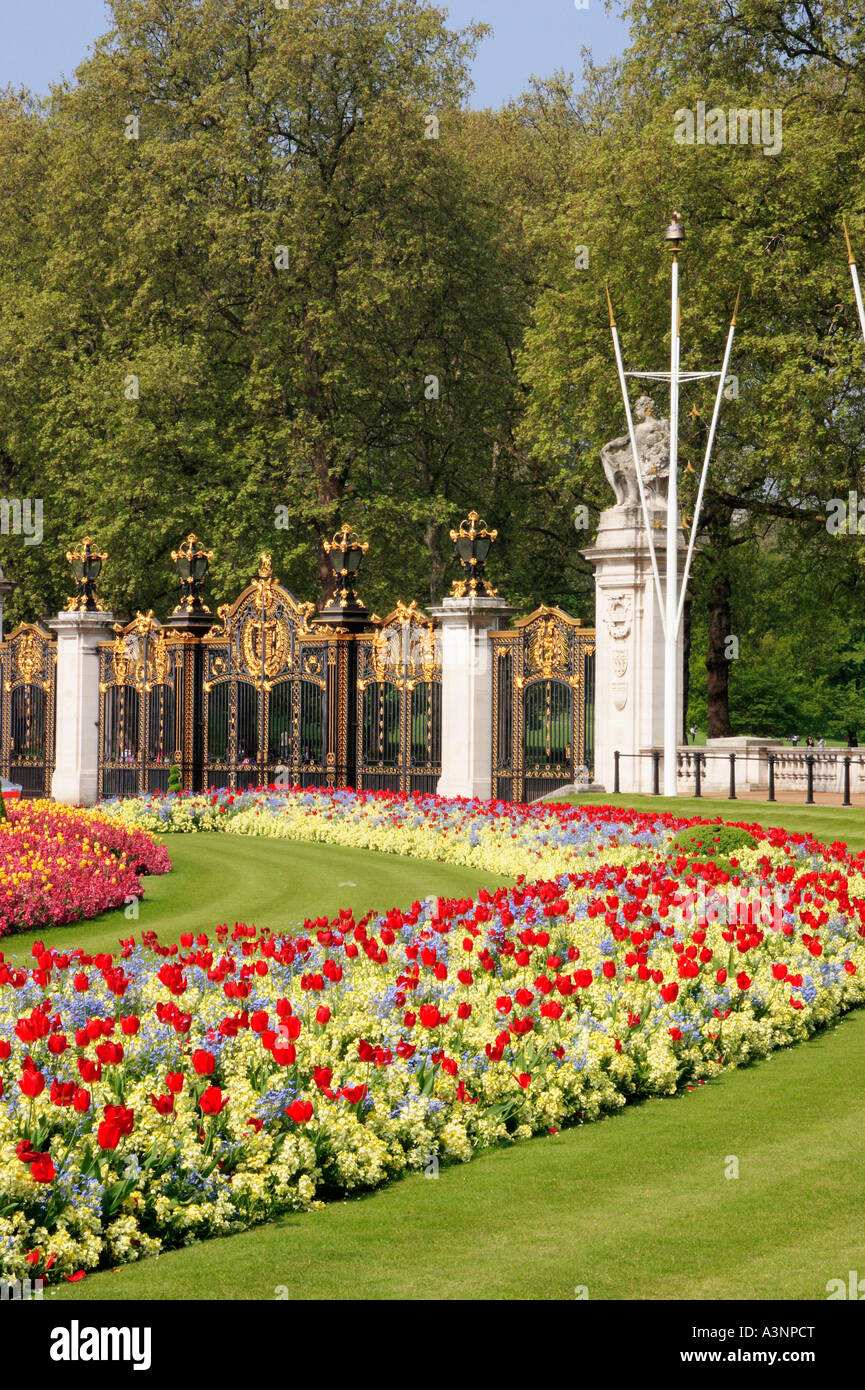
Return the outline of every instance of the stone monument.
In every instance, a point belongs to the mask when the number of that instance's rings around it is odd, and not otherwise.
[[[664,637],[631,442],[627,435],[611,440],[601,451],[602,466],[616,497],[616,503],[601,513],[595,545],[581,552],[596,568],[595,778],[610,793],[614,785],[614,751],[620,751],[620,791],[652,792],[652,749],[664,749]],[[643,395],[635,406],[635,435],[662,593],[666,561],[666,514],[670,451],[669,421],[654,416],[652,399]],[[682,727],[682,642],[679,638],[678,727]],[[680,530],[677,534],[680,579],[684,564],[685,544]]]

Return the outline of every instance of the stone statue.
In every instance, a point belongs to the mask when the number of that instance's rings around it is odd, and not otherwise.
[[[637,421],[634,430],[647,503],[650,509],[666,507],[669,472],[670,440],[668,420],[655,418],[652,414],[654,403],[647,395],[638,399],[634,411]],[[616,495],[616,508],[641,506],[635,466],[629,438],[626,434],[609,442],[601,451],[601,458],[606,476]]]

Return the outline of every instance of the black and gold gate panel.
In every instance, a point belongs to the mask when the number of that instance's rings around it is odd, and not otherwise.
[[[509,630],[491,634],[493,658],[493,795],[500,800],[531,801],[574,782],[582,769],[592,772],[594,757],[594,667],[595,633],[556,608],[542,607]]]
[[[21,785],[23,796],[49,796],[54,765],[56,703],[56,643],[51,634],[36,624],[21,624],[0,645],[0,677],[3,681],[0,696],[0,775]]]
[[[344,778],[344,754],[339,756],[345,725],[338,722],[337,684],[342,639],[327,629],[312,626],[313,604],[299,604],[274,576],[269,555],[262,555],[258,576],[233,604],[218,609],[221,622],[204,637],[204,786],[238,789],[280,781],[298,785],[335,785]]]
[[[192,784],[193,737],[192,718],[192,671],[194,639],[163,627],[151,613],[138,615],[128,625],[115,624],[115,641],[100,643],[100,722],[99,797],[128,796],[167,790],[172,763],[180,767],[182,785],[188,790]]]
[[[395,612],[382,621],[374,618],[375,632],[358,636],[357,721],[357,787],[367,789],[435,792],[441,775],[441,641],[436,626],[412,603],[407,606],[400,602]]]

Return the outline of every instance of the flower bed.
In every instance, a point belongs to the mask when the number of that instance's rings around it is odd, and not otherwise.
[[[150,934],[115,957],[34,947],[30,971],[0,965],[0,1276],[71,1276],[211,1235],[229,1233],[328,1195],[374,1187],[403,1171],[469,1159],[478,1149],[598,1117],[635,1097],[668,1095],[807,1037],[865,999],[865,881],[860,862],[804,839],[750,827],[759,843],[731,859],[732,874],[671,847],[674,818],[566,812],[545,821],[572,836],[571,871],[474,900],[417,903],[409,911],[304,923],[302,934],[289,939],[240,925],[163,946]],[[497,826],[532,823],[521,807],[496,809]]]
[[[464,865],[508,876],[547,877],[572,870],[575,858],[626,863],[663,850],[676,832],[686,826],[719,823],[619,808],[557,804],[520,805],[377,791],[265,788],[249,792],[218,791],[202,795],[163,795],[104,803],[99,810],[122,824],[162,833],[199,833],[208,831],[324,842]],[[754,827],[771,850],[793,847],[802,854],[819,848],[810,836]],[[833,846],[829,853],[845,854],[845,846]]]
[[[126,827],[99,814],[42,802],[24,802],[9,807],[7,820],[0,821],[0,934],[68,923],[87,918],[143,895],[140,875],[169,872],[171,865],[167,850],[146,830]]]

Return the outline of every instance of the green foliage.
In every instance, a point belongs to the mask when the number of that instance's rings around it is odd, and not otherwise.
[[[710,858],[729,863],[730,856],[742,849],[754,847],[757,843],[753,835],[741,827],[725,824],[717,825],[695,826],[687,827],[677,833],[671,842],[671,848],[678,849],[700,861]]]
[[[826,534],[826,501],[865,489],[865,364],[839,226],[843,212],[865,257],[865,44],[861,16],[836,0],[805,8],[785,1],[631,0],[632,47],[621,61],[585,69],[583,91],[558,74],[497,113],[465,110],[469,63],[484,26],[453,34],[440,8],[415,0],[250,0],[111,0],[112,28],[74,78],[42,100],[11,91],[0,94],[0,495],[43,498],[45,535],[41,548],[10,537],[11,623],[57,611],[69,590],[61,554],[87,530],[109,553],[102,595],[119,617],[152,607],[161,616],[177,601],[169,551],[192,528],[215,550],[209,599],[233,600],[267,549],[279,578],[301,598],[320,598],[330,582],[320,543],[344,519],[373,542],[359,590],[371,608],[388,613],[398,597],[440,598],[449,585],[450,526],[475,505],[500,532],[490,569],[499,590],[524,614],[545,601],[592,620],[592,568],[581,555],[610,496],[598,450],[624,427],[603,289],[608,280],[627,364],[663,368],[668,354],[668,261],[660,235],[675,204],[684,214],[682,332],[684,368],[717,366],[738,284],[744,283],[733,362],[739,394],[723,403],[692,584],[691,720],[705,722],[706,651],[718,642],[719,591],[731,577],[731,632],[740,638],[740,658],[729,666],[733,731],[842,737],[849,723],[865,729],[864,553],[858,536]],[[783,149],[769,157],[756,145],[678,144],[676,113],[698,103],[782,111]],[[698,469],[707,438],[714,383],[689,384],[680,424],[681,455]],[[692,514],[697,474],[683,478],[683,512]],[[574,530],[575,507],[586,508],[587,527]]]
[[[865,731],[865,654],[861,618],[865,574],[859,562],[859,539],[842,535],[824,556],[813,541],[804,545],[794,524],[786,523],[765,529],[762,538],[752,538],[731,550],[730,561],[733,596],[730,631],[738,637],[739,656],[730,662],[730,708],[732,732],[787,739],[794,734],[844,741],[849,727]],[[708,610],[704,590],[697,585],[692,610],[689,723],[705,723],[705,660]]]
[[[176,764],[172,764],[169,770],[168,789],[169,792],[179,792],[182,788],[182,774],[180,765]]]
[[[272,550],[275,570],[301,598],[332,588],[320,543],[346,518],[374,541],[363,597],[383,611],[431,586],[440,597],[451,548],[446,531],[474,504],[500,523],[524,512],[528,486],[507,448],[518,398],[513,361],[527,310],[524,249],[506,219],[507,185],[496,175],[502,144],[462,110],[468,60],[483,28],[452,34],[438,11],[410,0],[297,0],[280,10],[269,0],[113,0],[114,28],[68,85],[42,104],[8,93],[0,106],[0,463],[7,491],[45,499],[45,543],[40,556],[22,546],[13,565],[12,620],[58,607],[67,589],[60,554],[86,528],[110,554],[102,591],[116,612],[166,607],[175,595],[168,551],[192,528],[215,548],[211,585],[218,599],[233,598],[250,577],[259,549]],[[440,121],[439,139],[426,139],[430,116]]]

